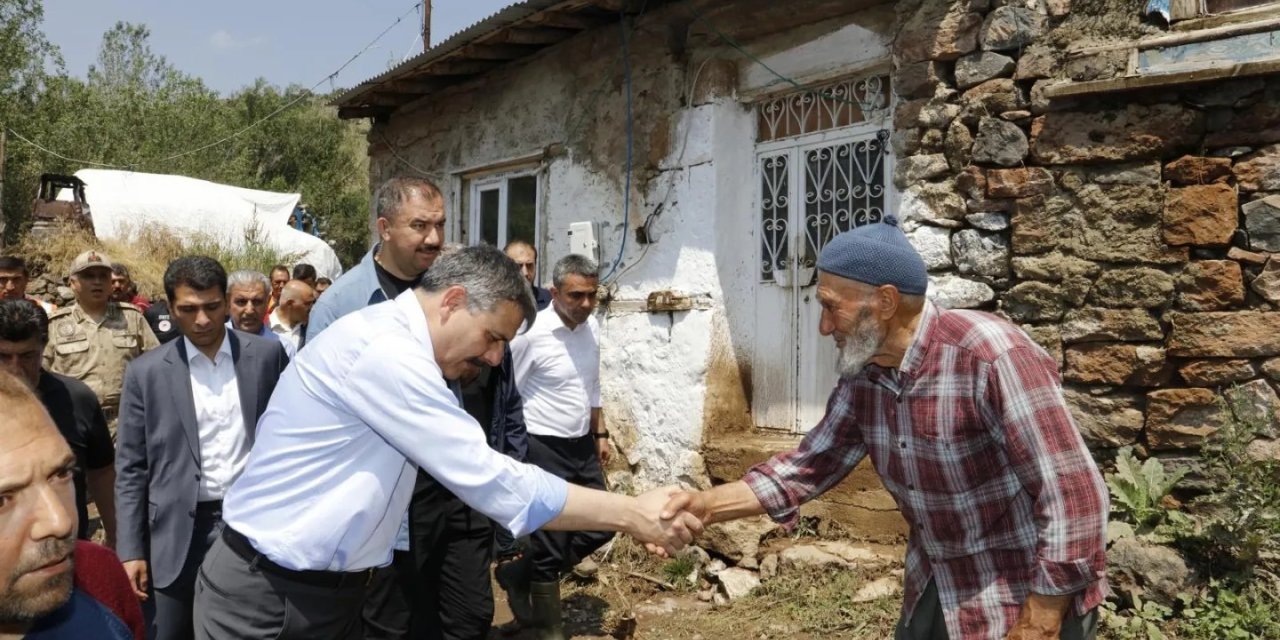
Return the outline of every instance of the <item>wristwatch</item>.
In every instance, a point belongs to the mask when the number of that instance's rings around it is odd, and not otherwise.
[[[600,432],[592,432],[592,436],[597,439],[608,439],[609,435],[608,429]]]

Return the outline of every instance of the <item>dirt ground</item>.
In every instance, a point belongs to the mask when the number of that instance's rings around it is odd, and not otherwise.
[[[637,550],[623,544],[615,557],[602,561],[597,578],[589,580],[567,577],[562,587],[567,636],[581,640],[603,640],[611,638],[633,638],[643,640],[767,640],[775,638],[810,640],[833,638],[880,640],[891,637],[901,603],[899,592],[867,602],[853,602],[853,594],[868,582],[888,575],[896,566],[871,573],[857,569],[793,570],[763,583],[753,594],[720,606],[703,600],[709,585],[704,579],[696,586],[670,578],[672,562],[643,557]],[[516,629],[504,593],[495,585],[495,622],[490,638],[502,640],[536,640],[532,632]],[[634,616],[634,629],[629,635],[623,619],[629,611]],[[672,588],[658,586],[662,581]]]

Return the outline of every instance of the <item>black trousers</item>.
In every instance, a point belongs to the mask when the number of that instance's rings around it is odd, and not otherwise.
[[[605,489],[603,474],[597,454],[594,439],[590,434],[577,438],[560,438],[530,434],[527,462],[571,483],[601,490]],[[613,538],[613,532],[589,531],[570,532],[540,530],[531,534],[529,554],[532,582],[554,582],[559,580],[562,574]]]
[[[360,640],[360,613],[370,572],[341,573],[322,571],[295,572],[274,568],[270,560],[256,553],[240,535],[229,530],[214,543],[201,567],[196,585],[195,632],[197,640]],[[233,537],[240,541],[238,551],[230,541]]]
[[[221,501],[198,503],[193,524],[192,538],[183,567],[176,580],[165,588],[155,588],[152,593],[154,604],[154,615],[148,635],[156,640],[190,640],[194,639],[193,622],[193,608],[196,577],[207,552],[216,540],[221,528]]]
[[[493,553],[493,527],[486,517],[472,509],[425,473],[419,472],[410,511],[410,552],[396,552],[392,565],[379,570],[369,590],[364,607],[365,640],[482,640],[488,636],[494,613],[490,569]]]

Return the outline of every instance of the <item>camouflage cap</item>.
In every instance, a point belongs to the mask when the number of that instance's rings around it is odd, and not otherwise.
[[[78,255],[72,262],[69,271],[69,275],[75,275],[91,268],[101,268],[112,269],[112,262],[106,254],[95,250],[89,250]]]

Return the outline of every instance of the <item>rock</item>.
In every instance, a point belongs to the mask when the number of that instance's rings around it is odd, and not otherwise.
[[[950,229],[925,225],[921,225],[918,229],[906,234],[909,240],[923,259],[928,270],[933,271],[947,269],[953,266],[951,251],[951,233]]]
[[[780,555],[780,568],[789,569],[819,568],[820,569],[858,567],[866,569],[878,569],[886,567],[895,562],[897,558],[877,552],[865,547],[856,546],[847,542],[823,540],[812,544],[798,544],[783,550]]]
[[[1045,45],[1035,44],[1023,50],[1022,55],[1018,58],[1014,78],[1018,80],[1031,80],[1051,77],[1059,65],[1055,50]]]
[[[1008,76],[1015,68],[1015,63],[1013,59],[998,53],[983,51],[970,54],[957,60],[955,67],[955,78],[957,87],[963,90],[980,84],[990,79]]]
[[[762,581],[767,581],[772,579],[778,575],[779,558],[778,554],[773,553],[766,554],[760,564],[759,575]]]
[[[1122,108],[1092,112],[1076,111],[1052,112],[1034,119],[1031,130],[1031,156],[1037,163],[1054,164],[1112,162],[1161,157],[1195,145],[1204,129],[1204,118],[1201,112],[1185,107],[1167,104],[1147,105],[1132,103]]]
[[[1211,312],[1170,314],[1172,329],[1168,341],[1171,355],[1182,357],[1204,357],[1243,358],[1280,355],[1280,333],[1274,329],[1280,325],[1280,312],[1239,311],[1235,312]]]
[[[1004,5],[989,13],[982,24],[979,39],[982,49],[989,51],[997,51],[1015,49],[1033,43],[1043,32],[1045,25],[1044,17],[1035,11],[1024,7]]]
[[[1165,389],[1152,391],[1147,394],[1147,415],[1146,428],[1148,444],[1156,450],[1199,448],[1205,439],[1221,426],[1223,417],[1215,396],[1211,390],[1203,388]]]
[[[972,226],[978,229],[990,231],[1001,231],[1009,228],[1009,217],[1005,214],[997,212],[982,212],[967,215],[964,220]]]
[[[936,153],[944,151],[944,131],[937,128],[930,128],[922,131],[920,142],[920,151],[926,153]],[[941,117],[946,117],[946,113],[942,113]],[[931,118],[935,115],[928,115],[927,117]],[[934,114],[934,111],[930,111],[929,114]]]
[[[1001,309],[1015,322],[1026,322],[1059,321],[1064,313],[1065,305],[1064,295],[1061,286],[1034,281],[1018,283],[1004,295],[1001,301]]]
[[[1194,360],[1186,363],[1178,371],[1188,385],[1200,387],[1215,387],[1253,378],[1256,374],[1255,368],[1249,360],[1239,359],[1212,359],[1208,360]]]
[[[1276,252],[1280,251],[1280,196],[1269,196],[1264,198],[1247,203],[1242,208],[1245,218],[1245,227],[1248,232],[1250,248],[1256,251]],[[1279,165],[1276,171],[1280,171]]]
[[[1054,187],[1053,176],[1046,170],[1039,167],[1027,167],[1008,169],[991,169],[986,173],[987,183],[987,195],[994,198],[1019,198],[1050,193]]]
[[[901,589],[901,580],[893,577],[882,577],[861,587],[851,598],[852,603],[862,603],[869,602],[896,595]]]
[[[984,306],[995,298],[995,291],[987,284],[951,275],[931,276],[927,297],[935,303],[944,308],[951,309],[966,309],[979,308]]]
[[[901,189],[910,184],[939,177],[948,173],[949,169],[946,156],[942,154],[921,155],[909,156],[898,163],[895,172],[895,180]]]
[[[1022,163],[1028,152],[1028,145],[1026,136],[1020,128],[1015,124],[991,117],[984,117],[979,122],[979,128],[973,149],[973,161],[981,163],[1002,166],[1016,166]]]
[[[1160,226],[1162,211],[1159,186],[1105,185],[1079,181],[1072,175],[1063,174],[1062,188],[1049,195],[1018,199],[1012,223],[1012,249],[1015,254],[1030,254],[1060,251],[1085,259],[1102,262],[1169,264],[1185,262],[1188,255],[1187,248],[1173,248],[1162,242]]]
[[[993,199],[982,198],[978,199],[970,199],[966,201],[966,210],[972,213],[997,213],[1008,216],[1013,212],[1016,207],[1016,201],[1011,199]]]
[[[1225,390],[1224,394],[1229,409],[1237,420],[1255,432],[1273,438],[1280,434],[1280,397],[1266,380],[1255,380]]]
[[[1068,387],[1063,390],[1064,399],[1071,411],[1074,421],[1087,445],[1092,448],[1115,448],[1136,443],[1144,425],[1144,416],[1140,408],[1142,399],[1136,394],[1126,393],[1102,395],[1095,395]]]
[[[747,558],[755,559],[758,554],[761,539],[777,526],[766,516],[758,516],[754,518],[717,523],[707,526],[701,538],[702,545],[710,552],[736,563],[740,563]]]
[[[1110,581],[1117,590],[1126,592],[1131,600],[1135,596],[1169,607],[1176,606],[1192,575],[1185,562],[1176,550],[1147,542],[1137,537],[1127,537],[1116,541],[1107,551]]]
[[[1023,109],[1027,105],[1027,101],[1021,90],[1011,78],[997,78],[982,83],[970,89],[964,93],[961,99],[964,109],[962,113],[971,114],[978,117],[997,115],[1005,112]]]
[[[1200,157],[1187,155],[1164,165],[1164,179],[1168,180],[1181,185],[1200,185],[1226,181],[1232,175],[1230,158],[1224,158]]]
[[[1077,277],[1092,278],[1101,272],[1101,267],[1095,263],[1059,253],[1054,253],[1042,256],[1017,256],[1012,259],[1013,271],[1018,278],[1022,279],[1058,282],[1065,277]]]
[[[1162,383],[1165,376],[1166,361],[1163,350],[1155,347],[1144,347],[1129,343],[1083,343],[1065,348],[1065,368],[1062,375],[1066,380],[1086,384],[1152,386]]]
[[[955,233],[952,242],[954,247],[956,267],[961,274],[1003,278],[1009,276],[1009,248],[1008,239],[1002,234],[967,229]]]
[[[1070,13],[1071,4],[1072,0],[1046,0],[1045,4],[1048,14],[1054,18],[1062,18],[1066,16]]]
[[[1020,124],[1024,121],[1029,121],[1032,115],[1030,111],[1024,109],[1020,110],[1013,110],[1000,113],[999,116],[1003,120]]]
[[[932,183],[926,182],[908,186],[901,196],[900,212],[904,230],[910,228],[911,224],[927,223],[939,226],[958,227],[967,212],[964,205],[964,200],[954,189],[951,182]]]
[[[1251,283],[1250,288],[1256,293],[1271,303],[1280,305],[1280,262],[1273,257],[1267,263],[1262,271]]]
[[[1163,238],[1169,245],[1222,246],[1229,244],[1237,226],[1238,206],[1235,189],[1226,184],[1209,184],[1171,189],[1167,193],[1163,216]]]
[[[926,60],[953,60],[976,49],[978,31],[982,24],[982,15],[968,11],[965,3],[955,3],[931,1],[921,3],[913,14],[905,18],[893,46],[895,58],[910,62]]]
[[[1249,443],[1246,448],[1246,453],[1252,460],[1261,461],[1275,461],[1280,462],[1280,440],[1268,439],[1261,438]]]
[[[1232,260],[1200,260],[1188,263],[1187,267],[1177,280],[1177,301],[1179,308],[1191,311],[1209,311],[1223,309],[1245,303],[1245,295],[1242,270],[1239,264]]]
[[[756,573],[743,568],[733,567],[720,572],[716,577],[720,586],[720,590],[730,602],[751,594],[760,586],[761,582]]]
[[[1271,358],[1264,361],[1261,366],[1261,369],[1264,375],[1269,379],[1273,381],[1280,381],[1280,358]]]
[[[1067,311],[1063,318],[1061,329],[1063,341],[1067,343],[1133,341],[1159,341],[1163,339],[1163,331],[1158,321],[1145,309],[1110,309],[1086,308]]]
[[[921,130],[917,128],[902,128],[894,131],[890,137],[890,143],[894,154],[900,157],[904,157],[916,154],[921,148]]]
[[[943,147],[948,164],[952,171],[960,172],[971,162],[972,158],[973,137],[969,127],[958,119],[952,121],[947,129]]]
[[[1265,253],[1250,252],[1233,246],[1228,251],[1227,255],[1228,259],[1244,263],[1255,265],[1265,265],[1270,256]]]
[[[659,616],[664,615],[670,615],[676,612],[680,608],[678,602],[673,598],[662,598],[658,603],[642,603],[635,606],[635,612],[638,614]]]
[[[1096,280],[1090,298],[1099,305],[1116,308],[1133,307],[1151,308],[1165,306],[1170,302],[1174,288],[1174,278],[1167,273],[1156,269],[1145,267],[1116,269],[1103,272]]]
[[[902,64],[893,74],[893,87],[898,96],[907,99],[925,98],[933,96],[937,87],[947,81],[945,67],[937,62],[928,60],[914,63]]]
[[[1233,172],[1240,189],[1246,191],[1280,191],[1280,144],[1273,144],[1240,157],[1233,166]]]
[[[968,200],[980,199],[986,197],[987,183],[984,169],[972,165],[964,168],[955,179],[955,185],[960,194]]]
[[[1035,326],[1029,325],[1022,325],[1022,330],[1035,342],[1044,349],[1053,360],[1061,365],[1063,359],[1062,338],[1059,328],[1054,325]]]
[[[895,126],[909,127],[913,126],[934,129],[943,129],[959,114],[961,109],[959,105],[939,101],[933,98],[910,101],[902,103],[896,108],[894,118]]]
[[[717,558],[710,561],[703,568],[703,574],[709,578],[714,578],[728,568],[726,563],[722,560]]]
[[[1069,167],[1062,170],[1064,182],[1082,185],[1092,183],[1106,185],[1157,186],[1161,184],[1161,168],[1159,162],[1139,162],[1135,163],[1110,164],[1099,166]]]

